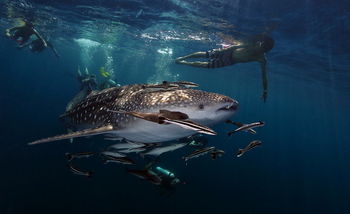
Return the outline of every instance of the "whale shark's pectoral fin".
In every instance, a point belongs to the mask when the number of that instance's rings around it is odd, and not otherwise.
[[[28,143],[28,145],[32,145],[49,142],[54,141],[62,140],[67,139],[75,138],[79,137],[83,137],[101,134],[107,133],[112,131],[116,129],[111,125],[107,125],[105,126],[99,127],[97,128],[87,129],[70,133],[42,139],[38,140]]]
[[[211,135],[216,135],[217,133],[213,130],[210,128],[194,122],[189,120],[173,120],[165,118],[162,120],[166,123],[174,124],[186,129],[190,129],[200,133]]]
[[[185,120],[189,118],[187,114],[181,112],[165,110],[163,109],[161,110],[159,110],[160,116],[170,119],[181,120]]]

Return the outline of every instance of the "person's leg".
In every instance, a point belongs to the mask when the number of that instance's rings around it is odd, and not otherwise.
[[[210,62],[203,62],[199,61],[189,62],[182,60],[181,61],[177,61],[178,64],[182,64],[191,66],[195,67],[208,68]]]
[[[207,52],[197,52],[181,57],[177,58],[177,59],[181,58],[182,60],[190,58],[206,58],[207,56]]]
[[[190,58],[206,58],[207,56],[207,52],[196,52],[182,57],[178,57],[176,60],[176,62],[177,62]]]

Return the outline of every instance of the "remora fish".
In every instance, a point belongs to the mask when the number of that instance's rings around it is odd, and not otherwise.
[[[117,149],[130,149],[143,147],[146,145],[139,143],[125,142],[127,143],[120,143],[109,146],[109,148],[115,149],[119,150]]]
[[[89,177],[91,177],[93,172],[87,171],[88,172],[82,171],[79,169],[70,164],[68,164],[68,166],[72,173],[73,172],[74,174],[86,176]]]
[[[265,122],[259,121],[257,122],[252,123],[248,124],[245,124],[234,130],[229,132],[228,133],[229,136],[237,132],[242,131],[248,130],[253,128],[260,127],[264,126],[265,124]]]
[[[258,140],[255,140],[251,142],[243,149],[239,149],[237,153],[237,157],[241,157],[244,153],[258,146],[262,145],[262,142]]]
[[[177,144],[173,144],[168,146],[159,147],[155,148],[148,152],[144,153],[143,154],[143,155],[147,155],[158,156],[164,153],[176,150],[181,148],[187,145],[187,143],[181,143]]]
[[[183,157],[183,158],[185,161],[186,162],[191,159],[194,158],[198,157],[202,155],[206,154],[215,150],[215,147],[207,147],[205,148],[196,150],[190,154]]]
[[[123,154],[117,152],[105,151],[100,154],[106,157],[109,158],[115,157],[114,158],[124,157],[127,155]]]
[[[79,152],[81,153],[76,153],[70,154],[72,153],[66,153],[66,158],[67,156],[68,161],[71,161],[76,158],[87,158],[95,154],[94,152]]]
[[[232,124],[238,127],[242,127],[244,124],[245,126],[245,124],[238,122],[236,122],[229,120],[224,121],[229,124]],[[254,129],[250,128],[245,130],[243,130],[252,134],[256,134],[256,131]]]
[[[123,164],[128,165],[135,165],[135,163],[132,159],[125,157],[108,157],[107,159],[106,157],[105,163],[109,163],[110,162]]]
[[[224,121],[233,115],[238,106],[238,102],[224,95],[186,88],[182,88],[155,90],[150,90],[143,88],[143,85],[128,85],[124,86],[106,89],[88,97],[62,116],[69,124],[70,127],[74,127],[77,131],[72,133],[47,138],[31,142],[30,145],[73,138],[104,134],[114,135],[120,137],[136,142],[141,142],[145,143],[169,141],[192,135],[197,132],[193,129],[183,129],[184,124],[176,123],[165,125],[156,123],[132,116],[127,114],[112,112],[108,110],[116,111],[137,112],[148,113],[157,112],[164,110],[175,112],[181,112],[187,115],[189,120],[204,126],[209,126]]]
[[[194,122],[189,120],[185,120],[189,117],[185,114],[180,112],[173,112],[165,110],[160,110],[160,112],[158,113],[149,113],[135,112],[113,111],[110,110],[111,112],[128,114],[135,117],[160,124],[175,124],[183,128],[193,130],[197,132],[206,134],[211,135],[216,135],[216,132],[211,129],[210,128]]]
[[[135,153],[133,152],[137,153],[142,152],[146,150],[147,149],[142,147],[140,148],[134,148],[128,149],[120,150],[117,152],[124,153]]]
[[[177,81],[175,82],[163,81],[162,84],[152,84],[144,85],[144,88],[162,88],[166,89],[170,88],[187,87],[198,87],[199,85],[197,83],[185,81]]]

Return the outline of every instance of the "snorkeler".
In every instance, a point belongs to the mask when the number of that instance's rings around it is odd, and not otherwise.
[[[14,27],[9,29],[6,29],[6,36],[15,40],[19,45],[23,45],[24,44],[29,40],[32,35],[38,35],[36,36],[40,38],[40,36],[36,29],[35,29],[33,24],[30,22],[25,20],[23,26]]]
[[[45,48],[50,47],[53,51],[56,57],[59,58],[59,55],[57,51],[53,46],[53,45],[45,40],[38,32],[34,27],[34,26],[31,22],[25,21],[24,20],[24,25],[19,27],[15,27],[8,29],[6,29],[6,36],[15,40],[18,44],[18,48],[21,49],[25,47],[29,46],[29,49],[33,52],[42,52]],[[37,38],[31,41],[29,41],[29,40],[32,35],[35,35]]]
[[[270,37],[265,34],[261,34],[255,36],[248,40],[240,43],[239,45],[235,45],[227,47],[220,49],[215,49],[204,52],[196,52],[189,55],[177,58],[176,61],[177,64],[181,64],[188,65],[196,67],[205,68],[218,68],[226,66],[233,65],[237,63],[254,62],[259,62],[261,66],[263,85],[263,93],[262,97],[265,102],[267,98],[268,86],[267,70],[266,66],[267,62],[266,57],[266,53],[272,49],[274,45],[274,40]],[[192,58],[207,58],[209,61],[186,61],[186,59],[190,59]]]
[[[77,78],[80,84],[80,90],[76,96],[68,103],[66,107],[66,111],[68,111],[72,109],[73,107],[84,99],[92,92],[95,90],[97,90],[97,85],[96,76],[94,75],[89,74],[89,72],[87,68],[85,68],[85,72],[83,75],[81,72],[78,66],[78,74]]]

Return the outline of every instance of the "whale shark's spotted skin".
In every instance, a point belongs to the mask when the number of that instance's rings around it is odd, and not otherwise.
[[[75,130],[76,132],[43,139],[32,142],[30,145],[47,142],[72,138],[102,134],[107,134],[110,136],[121,137],[136,142],[150,143],[155,142],[163,142],[173,140],[191,135],[204,130],[216,134],[215,132],[204,127],[223,121],[233,115],[238,105],[238,102],[224,95],[186,88],[179,87],[170,89],[154,88],[146,87],[150,85],[141,85],[137,84],[111,88],[103,90],[97,93],[93,93],[68,111],[62,116],[71,130]],[[179,112],[187,116],[189,122],[183,121],[169,121],[165,124],[161,124],[157,123],[133,116],[124,112],[155,113],[162,111]],[[198,124],[203,125],[198,129]]]
[[[204,106],[209,102],[232,102],[231,98],[221,95],[187,88],[175,89],[170,89],[152,90],[144,89],[143,85],[131,85],[127,86],[106,89],[87,98],[78,104],[70,111],[65,115],[70,117],[72,125],[76,126],[89,124],[92,126],[97,126],[105,124],[111,124],[115,127],[122,128],[132,120],[138,120],[135,117],[121,113],[116,113],[109,111],[127,111],[150,112],[155,112],[159,109],[170,107],[184,107],[184,108],[193,103],[199,103]],[[198,104],[198,110],[200,110],[200,106]]]

